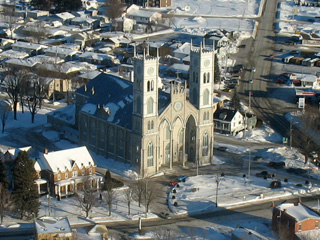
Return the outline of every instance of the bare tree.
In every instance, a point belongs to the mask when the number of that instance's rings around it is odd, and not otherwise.
[[[117,194],[114,190],[110,189],[108,189],[105,193],[105,200],[108,207],[108,211],[109,211],[108,215],[111,216],[113,203],[115,203],[116,202]]]
[[[120,17],[122,13],[125,6],[125,5],[122,0],[105,0],[106,12],[106,16],[110,19],[114,19]]]
[[[47,39],[49,34],[47,29],[45,25],[46,24],[45,21],[38,21],[34,23],[36,24],[30,25],[32,26],[27,27],[24,29],[24,33],[28,36],[32,36],[32,39],[34,43],[40,44],[41,41]]]
[[[0,105],[0,117],[2,128],[2,134],[3,134],[5,130],[5,126],[10,114],[11,110],[10,106],[3,104],[4,105]]]
[[[154,202],[154,201],[158,196],[159,190],[153,181],[146,180],[145,185],[145,203],[146,213],[148,213],[150,204]]]
[[[5,22],[8,26],[9,32],[10,30],[10,34],[9,38],[13,38],[13,33],[15,28],[17,24],[17,19],[18,19],[15,14],[15,10],[16,8],[15,4],[3,4],[2,7],[2,18],[3,22]]]
[[[128,209],[128,215],[130,215],[130,211],[131,201],[132,203],[134,193],[133,188],[130,187],[132,186],[128,186],[128,188],[126,188],[123,192],[123,198],[126,203],[127,203]]]
[[[135,181],[133,189],[134,191],[135,198],[137,199],[139,206],[140,208],[141,204],[145,191],[145,181],[143,179],[139,179]]]
[[[21,92],[21,88],[22,84],[26,79],[28,72],[24,69],[10,68],[5,71],[4,82],[4,86],[8,95],[12,102],[13,106],[14,116],[14,120],[17,120],[17,104],[18,106],[19,99]]]
[[[300,118],[299,124],[297,126],[294,130],[293,133],[293,144],[301,151],[304,156],[305,160],[305,165],[308,161],[308,160],[310,153],[311,152],[315,149],[317,149],[316,143],[318,136],[318,125],[319,115],[318,111],[314,111],[314,109],[310,109],[310,110],[305,112]]]
[[[89,177],[85,177],[83,181],[82,190],[81,192],[77,192],[76,194],[78,202],[78,206],[85,212],[85,217],[87,218],[89,215],[89,213],[94,205],[95,205],[95,200],[97,196],[97,191],[96,187],[93,186],[90,178]]]

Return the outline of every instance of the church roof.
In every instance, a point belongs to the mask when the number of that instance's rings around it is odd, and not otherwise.
[[[91,115],[93,115],[104,118],[109,122],[123,127],[128,129],[132,129],[133,96],[133,83],[117,76],[102,73],[80,88],[75,92],[88,97],[88,99],[82,107],[81,111]],[[159,91],[159,102],[158,108],[159,114],[169,105],[170,101],[170,95],[162,91]],[[108,113],[107,115],[103,115],[99,114],[99,109],[102,109]]]

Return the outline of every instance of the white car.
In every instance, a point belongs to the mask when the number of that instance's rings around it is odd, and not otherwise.
[[[169,213],[161,212],[160,215],[160,217],[167,219],[171,219],[171,215],[170,217]]]
[[[251,72],[256,72],[256,68],[254,66],[251,70]]]

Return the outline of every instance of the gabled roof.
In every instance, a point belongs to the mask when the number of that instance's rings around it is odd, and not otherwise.
[[[287,214],[295,218],[297,222],[300,222],[309,219],[320,219],[320,215],[317,212],[312,210],[306,206],[300,203],[294,204],[296,203],[284,203],[278,206],[279,211],[280,210],[283,211],[285,210]]]
[[[84,167],[95,166],[95,164],[92,157],[89,152],[85,146],[81,146],[83,147],[80,147],[69,149],[54,152],[46,153],[42,153],[38,162],[42,170],[48,170],[54,172],[52,173],[56,173],[60,171],[63,172],[67,170],[71,171],[75,163],[80,168]]]
[[[214,120],[220,120],[228,122],[231,122],[235,115],[238,111],[237,110],[229,109],[224,109],[220,108],[219,110],[218,108],[214,114]]]

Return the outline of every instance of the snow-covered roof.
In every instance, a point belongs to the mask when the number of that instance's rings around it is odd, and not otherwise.
[[[20,42],[18,41],[12,44],[12,48],[16,47],[21,48],[23,48],[33,50],[38,50],[47,48],[47,46],[39,44],[32,43],[26,42]]]
[[[8,64],[20,66],[27,67],[32,67],[39,63],[38,61],[35,61],[35,59],[28,59],[30,58],[24,59],[17,59],[11,58],[13,59],[9,59],[4,63]]]
[[[138,17],[149,18],[156,14],[156,12],[149,11],[138,9],[133,9],[127,13],[127,15],[132,16]]]
[[[84,167],[95,166],[95,164],[92,157],[89,152],[85,146],[81,146],[83,147],[80,147],[69,149],[53,152],[45,153],[41,154],[39,161],[39,165],[44,167],[45,169],[42,170],[50,170],[54,173],[56,173],[60,171],[63,172],[67,170],[71,171],[75,163],[80,168]]]
[[[182,73],[188,73],[190,66],[188,65],[176,63],[175,63],[169,67],[168,70],[173,71],[178,71]]]
[[[112,56],[111,56],[107,54],[98,53],[92,52],[86,52],[82,53],[79,57],[80,58],[89,58],[97,60],[101,60],[102,61],[106,59],[112,59]]]
[[[72,56],[78,53],[79,52],[68,48],[63,48],[55,46],[52,46],[44,50],[45,53],[61,55],[70,56]]]
[[[63,234],[64,237],[71,237],[72,235],[72,231],[68,218],[64,217],[58,217],[60,218],[52,217],[40,217],[42,218],[37,218],[34,222],[37,234],[42,234],[57,233],[59,238],[59,234]]]
[[[62,12],[64,13],[59,13],[55,14],[56,16],[64,20],[71,19],[75,17],[74,15],[68,12]]]
[[[10,148],[9,147],[8,152],[13,158],[17,157],[17,156],[20,151],[25,151],[27,152],[33,147],[29,146],[25,146],[27,147],[15,148]]]
[[[320,215],[314,211],[313,211],[307,207],[300,203],[296,204],[292,203],[284,203],[278,206],[278,208],[282,211],[286,210],[287,214],[288,214],[295,218],[298,223],[307,219],[313,219],[315,218],[320,219]]]
[[[186,42],[187,43],[185,43],[177,48],[178,49],[174,50],[174,53],[177,53],[190,54],[190,52],[191,44]]]
[[[2,59],[7,58],[11,59],[9,58],[15,58],[22,59],[27,57],[30,55],[27,53],[22,51],[18,51],[10,49],[11,50],[4,51],[0,53],[0,58]]]

